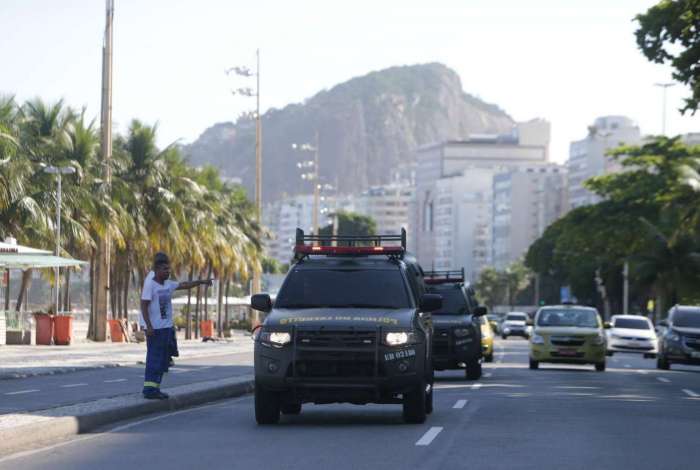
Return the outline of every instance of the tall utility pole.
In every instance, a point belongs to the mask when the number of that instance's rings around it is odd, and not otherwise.
[[[663,89],[662,96],[662,135],[666,135],[666,112],[667,104],[666,106],[667,100],[667,89],[670,87],[675,86],[675,83],[657,83],[653,86],[660,87]]]
[[[256,51],[256,175],[255,190],[256,206],[258,223],[262,226],[262,133],[260,107],[260,51],[258,48]],[[261,292],[261,270],[255,269],[253,275],[252,291],[251,294],[256,294]],[[257,317],[257,311],[254,315]]]
[[[105,189],[109,195],[111,191],[112,125],[112,72],[114,0],[106,0],[106,22],[103,49],[101,133],[101,155]],[[110,265],[111,242],[109,233],[106,231],[100,239],[98,245],[92,314],[94,323],[91,338],[98,341],[105,341],[110,289]]]
[[[623,314],[628,316],[629,310],[629,263],[627,260],[624,262],[623,273]]]

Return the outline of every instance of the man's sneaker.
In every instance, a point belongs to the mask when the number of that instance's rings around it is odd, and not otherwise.
[[[169,395],[165,393],[158,390],[159,391],[151,392],[147,392],[143,393],[143,397],[146,399],[153,399],[164,400],[169,398]]]

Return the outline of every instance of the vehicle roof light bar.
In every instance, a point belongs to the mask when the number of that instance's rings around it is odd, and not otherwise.
[[[356,236],[334,235],[307,235],[300,229],[296,230],[296,243],[294,249],[295,259],[310,255],[339,255],[354,256],[381,255],[402,257],[406,250],[406,232],[403,228],[400,234],[392,235]],[[399,244],[384,244],[389,242],[399,242]]]
[[[427,271],[424,274],[424,279],[426,284],[434,285],[434,284],[457,283],[465,281],[465,271],[462,267],[461,270],[457,270]]]

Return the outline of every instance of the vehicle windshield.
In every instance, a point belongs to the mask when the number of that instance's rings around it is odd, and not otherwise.
[[[646,320],[642,319],[619,318],[615,320],[614,327],[617,328],[629,329],[646,330],[650,330],[650,325]]]
[[[700,328],[700,310],[677,310],[673,316],[673,326],[677,327],[686,328]]]
[[[393,309],[410,308],[411,305],[406,287],[399,269],[385,270],[367,270],[297,269],[290,272],[276,299],[275,308],[378,308]]]
[[[439,289],[441,290],[431,290],[432,293],[440,294],[443,297],[442,308],[432,314],[440,315],[462,315],[469,314],[469,308],[465,297],[460,289],[454,289],[446,290]]]
[[[537,326],[551,326],[574,327],[590,327],[594,328],[598,326],[597,313],[595,310],[587,309],[548,309],[541,312],[538,317]]]
[[[506,317],[506,321],[527,321],[527,316],[523,314],[508,314]]]

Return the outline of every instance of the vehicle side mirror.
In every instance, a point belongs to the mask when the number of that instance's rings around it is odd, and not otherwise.
[[[488,311],[486,307],[484,306],[478,306],[474,309],[473,316],[481,317],[487,315]]]
[[[267,294],[256,294],[251,297],[251,307],[256,310],[266,313],[272,311],[272,302],[270,296]]]
[[[438,294],[424,294],[421,299],[419,309],[423,312],[432,312],[438,310],[442,308],[443,300],[442,296]]]
[[[666,319],[659,321],[658,325],[664,327],[668,327],[669,325],[668,320]]]
[[[612,326],[610,322],[604,322],[604,329],[608,329],[612,328]]]

